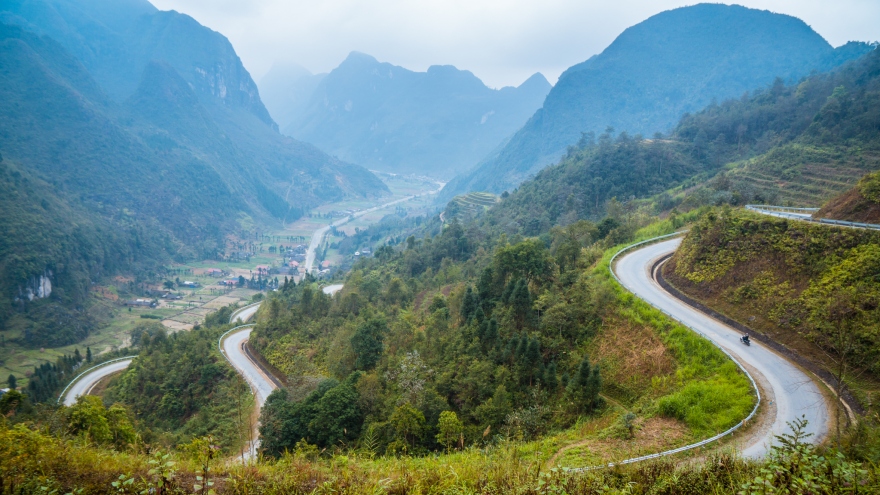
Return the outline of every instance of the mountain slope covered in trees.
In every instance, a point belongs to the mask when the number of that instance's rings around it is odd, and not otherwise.
[[[526,178],[559,159],[584,133],[600,133],[609,126],[632,135],[640,134],[646,137],[669,130],[684,113],[697,111],[713,101],[734,97],[770,83],[778,76],[791,83],[815,70],[824,71],[865,53],[870,47],[855,42],[835,50],[819,35],[798,18],[737,6],[700,4],[660,13],[626,30],[602,53],[568,69],[548,95],[543,105],[502,149],[487,157],[474,169],[449,183],[445,198],[470,191],[500,192],[514,188]]]
[[[81,339],[88,328],[88,286],[118,272],[137,276],[155,272],[160,261],[212,256],[224,248],[224,234],[239,229],[239,220],[245,215],[264,223],[294,220],[312,206],[349,196],[374,197],[388,192],[383,183],[366,169],[339,161],[310,146],[279,134],[261,103],[255,86],[226,39],[178,13],[156,11],[151,5],[136,0],[80,2],[34,0],[0,5],[0,118],[5,122],[0,137],[0,152],[10,177],[8,202],[28,191],[44,212],[39,221],[29,215],[0,217],[3,230],[21,232],[17,238],[4,241],[0,307],[0,328],[14,331],[7,338],[24,338],[27,345],[57,345]],[[58,231],[31,232],[41,226],[58,226]],[[10,203],[7,212],[19,208]]]
[[[603,429],[617,414],[603,397],[626,404],[647,428],[671,428],[669,421],[683,425],[689,433],[667,430],[670,444],[721,430],[749,410],[752,400],[745,377],[712,346],[684,329],[660,322],[646,308],[628,303],[611,285],[602,253],[616,241],[586,221],[550,233],[549,247],[543,240],[492,238],[472,223],[466,229],[455,222],[442,228],[436,220],[426,225],[425,239],[409,238],[403,246],[378,248],[373,259],[359,261],[347,277],[344,288],[331,299],[307,280],[299,285],[289,283],[263,303],[250,341],[256,350],[287,378],[288,385],[271,395],[261,413],[261,445],[273,457],[310,443],[326,449],[338,445],[369,444],[373,452],[416,454],[471,445],[489,445],[504,438],[531,440],[558,433],[580,418]],[[636,340],[654,351],[634,354],[616,344]],[[626,428],[610,427],[602,435],[627,435]],[[698,400],[700,394],[710,394],[714,400]],[[692,377],[678,383],[671,376]]]
[[[445,180],[464,170],[498,146],[522,125],[540,105],[551,86],[541,74],[535,74],[518,87],[506,87],[499,90],[488,88],[472,73],[449,66],[432,66],[422,73],[378,61],[369,55],[353,52],[340,65],[321,80],[303,111],[284,129],[285,133],[316,145],[329,153],[342,159],[387,172],[427,174]]]
[[[853,186],[860,176],[880,165],[880,51],[876,50],[832,73],[814,75],[789,87],[780,80],[745,97],[711,105],[697,113],[686,115],[669,135],[649,140],[623,133],[615,136],[607,132],[595,139],[588,134],[577,145],[570,148],[560,164],[546,169],[501,201],[504,207],[492,209],[485,217],[484,224],[505,232],[534,235],[558,224],[564,225],[580,219],[597,220],[609,214],[619,217],[621,204],[629,202],[629,207],[649,206],[649,214],[677,207],[681,210],[708,204],[793,203],[803,206],[816,206]],[[652,198],[646,202],[631,199]]]

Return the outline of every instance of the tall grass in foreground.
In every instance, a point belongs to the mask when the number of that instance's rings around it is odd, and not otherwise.
[[[540,463],[516,456],[516,449],[504,445],[490,450],[469,449],[454,454],[415,458],[403,457],[372,458],[361,453],[314,460],[305,455],[289,454],[276,461],[261,461],[247,466],[190,451],[173,455],[160,453],[124,453],[102,450],[71,439],[61,439],[20,426],[11,429],[0,423],[0,494],[58,493],[97,494],[143,493],[158,494],[209,493],[243,495],[270,495],[312,493],[465,494],[474,493],[497,494],[664,494],[783,493],[878,493],[878,469],[848,461],[835,452],[820,452],[804,442],[804,436],[789,435],[765,462],[745,461],[723,453],[685,463],[666,460],[584,472],[542,469]]]

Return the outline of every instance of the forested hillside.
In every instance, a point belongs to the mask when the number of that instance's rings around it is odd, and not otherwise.
[[[3,336],[30,346],[63,345],[82,339],[96,322],[87,297],[89,286],[119,272],[137,277],[155,274],[160,262],[215,256],[224,249],[224,235],[239,229],[239,219],[249,217],[268,224],[294,220],[312,206],[347,197],[374,197],[388,192],[383,183],[366,169],[335,160],[311,146],[277,134],[250,78],[226,38],[175,12],[161,12],[141,0],[81,2],[62,0],[37,0],[0,4],[0,116],[4,123],[0,144],[6,178],[5,215],[0,220],[4,232],[18,232],[0,244],[3,256],[0,277],[0,329],[12,331]]]
[[[450,66],[431,66],[424,72],[415,72],[387,63],[381,63],[369,55],[353,52],[335,69],[321,79],[302,111],[282,130],[288,135],[315,144],[323,150],[342,159],[387,172],[424,174],[446,180],[467,169],[498,146],[521,126],[540,105],[551,86],[541,74],[535,74],[517,87],[489,88],[471,72]]]
[[[555,231],[548,245],[538,239],[505,240],[487,237],[472,225],[468,230],[453,222],[434,237],[408,239],[402,249],[380,248],[371,259],[356,264],[339,293],[331,299],[309,283],[285,285],[280,292],[271,294],[261,309],[251,343],[274,367],[285,373],[289,386],[272,394],[261,414],[262,447],[273,456],[299,446],[301,440],[325,449],[340,445],[365,445],[377,453],[417,453],[497,442],[502,438],[535,439],[569,428],[580,417],[593,422],[615,414],[603,397],[624,404],[636,414],[628,421],[667,431],[671,442],[722,430],[748,411],[752,401],[746,379],[711,346],[623,297],[610,284],[602,251],[614,243],[588,221]],[[636,342],[649,353],[631,352],[620,341]],[[603,434],[628,438],[625,430],[610,429]],[[676,383],[672,376],[692,377]],[[697,399],[707,393],[713,400]]]
[[[615,135],[609,130],[597,137],[586,133],[577,145],[571,147],[559,165],[548,168],[501,201],[503,206],[489,211],[483,223],[505,232],[535,235],[555,225],[564,225],[580,219],[598,219],[629,201],[629,208],[646,207],[648,213],[686,209],[710,204],[791,203],[803,206],[815,206],[848,189],[866,172],[880,168],[880,51],[876,50],[832,73],[814,75],[794,85],[786,85],[780,80],[749,95],[709,106],[697,113],[685,115],[671,133],[647,139],[625,133]],[[630,201],[650,197],[650,201]]]
[[[197,438],[212,436],[218,447],[228,454],[233,453],[248,440],[252,428],[250,415],[253,405],[253,397],[248,386],[234,370],[229,367],[217,347],[217,339],[232,326],[227,323],[231,310],[225,310],[212,315],[206,324],[189,332],[180,332],[168,335],[160,324],[135,328],[132,342],[139,348],[139,354],[128,370],[112,383],[105,397],[106,402],[118,402],[127,406],[137,419],[136,427],[144,442],[169,447],[186,444]]]
[[[850,43],[835,50],[804,22],[794,17],[734,5],[700,4],[663,12],[627,29],[603,52],[567,70],[547,97],[544,104],[504,147],[486,158],[473,170],[449,183],[446,198],[470,191],[500,192],[513,189],[526,179],[564,155],[567,147],[575,144],[584,132],[598,134],[609,126],[632,135],[650,136],[657,132],[668,132],[684,113],[697,111],[716,100],[740,97],[743,93],[770,84],[777,76],[790,85],[815,70],[825,71],[857,57],[872,49],[865,43]]]

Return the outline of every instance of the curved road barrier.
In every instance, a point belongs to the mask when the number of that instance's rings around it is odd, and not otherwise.
[[[661,288],[654,279],[653,269],[659,260],[672,254],[680,243],[683,231],[643,241],[623,248],[612,257],[609,266],[612,276],[621,286],[666,315],[710,341],[734,362],[750,380],[757,399],[754,407],[746,418],[726,431],[699,442],[674,449],[602,465],[575,469],[575,471],[597,469],[663,457],[691,450],[714,442],[735,432],[755,416],[761,403],[761,396],[754,377],[744,364],[748,365],[765,380],[773,394],[776,416],[769,428],[738,446],[742,455],[751,458],[765,457],[776,436],[787,431],[787,423],[803,416],[809,421],[808,432],[813,433],[815,441],[821,439],[828,433],[829,408],[818,386],[806,374],[783,357],[756,343],[747,348],[739,342],[740,333],[684,303]]]
[[[75,377],[62,391],[59,396],[58,402],[68,406],[72,406],[78,397],[84,395],[88,395],[97,383],[107,376],[123,370],[127,368],[136,356],[128,356],[117,358],[97,365],[86,370]]]
[[[820,209],[816,208],[792,208],[779,206],[765,205],[746,205],[745,208],[751,211],[762,214],[782,218],[799,220],[811,222],[845,227],[876,230],[880,230],[880,225],[867,223],[853,222],[821,218],[813,218],[813,214]]]

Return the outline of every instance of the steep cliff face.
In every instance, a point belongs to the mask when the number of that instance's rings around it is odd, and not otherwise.
[[[159,11],[148,2],[140,0],[13,0],[3,9],[0,19],[55,39],[80,61],[114,100],[123,101],[137,89],[141,74],[151,61],[160,60],[170,64],[194,89],[205,100],[248,111],[271,127],[274,123],[260,100],[258,89],[229,42],[224,36],[201,25],[189,16],[172,11]]]

